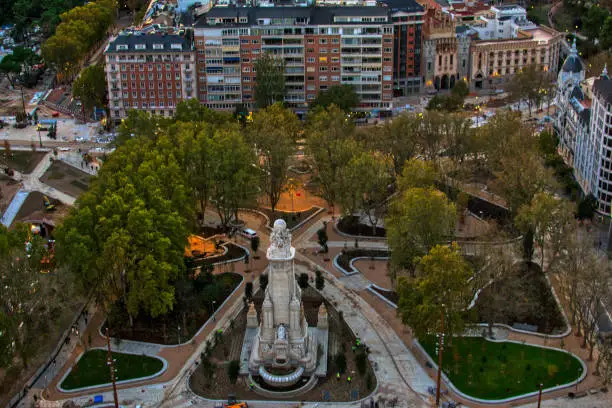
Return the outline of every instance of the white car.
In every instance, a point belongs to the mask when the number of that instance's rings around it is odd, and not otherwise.
[[[255,230],[248,228],[242,228],[244,229],[240,230],[239,234],[247,238],[252,239],[256,237],[257,237],[257,233]]]

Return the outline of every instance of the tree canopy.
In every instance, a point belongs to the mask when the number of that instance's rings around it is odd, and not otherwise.
[[[359,103],[359,97],[352,86],[344,84],[346,85],[334,85],[323,91],[319,92],[311,106],[312,108],[321,107],[326,108],[333,104],[337,106],[347,113],[351,112]]]
[[[286,94],[284,70],[285,70],[284,61],[280,58],[275,58],[271,53],[263,53],[257,60],[255,64],[256,75],[255,94],[255,103],[258,109],[264,108],[272,105],[277,102],[284,103],[284,99]]]
[[[74,82],[72,88],[73,96],[80,99],[86,112],[89,112],[93,111],[94,107],[104,107],[106,104],[106,86],[107,88],[106,77],[103,65],[99,64],[85,68]]]
[[[436,333],[442,333],[448,336],[462,333],[464,325],[464,319],[465,311],[472,297],[472,293],[469,280],[473,274],[466,261],[462,258],[457,245],[436,245],[419,261],[416,279],[400,278],[398,288],[399,297],[398,312],[404,324],[409,325],[417,338],[422,339],[426,336]],[[444,319],[444,329],[442,332],[442,319]]]

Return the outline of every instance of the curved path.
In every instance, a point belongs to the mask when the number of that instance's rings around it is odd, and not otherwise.
[[[352,281],[348,280],[320,255],[313,254],[316,244],[313,237],[325,221],[332,221],[329,216],[319,215],[316,219],[308,223],[295,233],[293,245],[297,248],[295,267],[312,275],[315,268],[324,269],[326,282],[322,294],[343,312],[345,319],[351,328],[371,349],[370,358],[374,366],[378,383],[375,398],[388,400],[398,398],[398,407],[419,407],[428,405],[427,387],[432,386],[435,370],[425,369],[424,358],[412,346],[412,337],[390,306]],[[218,313],[216,322],[207,321],[202,336],[198,335],[195,343],[171,349],[166,348],[161,352],[176,353],[174,357],[165,355],[169,362],[168,372],[158,379],[136,385],[127,385],[120,387],[120,401],[139,401],[143,406],[177,408],[192,406],[214,407],[215,403],[199,397],[189,390],[188,379],[204,346],[206,334],[227,324],[232,316],[241,306],[241,292],[238,298],[226,304]],[[610,401],[602,401],[601,397],[591,397],[583,400],[571,401],[564,399],[545,401],[542,406],[561,407],[599,407],[610,406]],[[244,214],[247,225],[258,230],[261,237],[261,247],[266,248],[268,244],[267,232],[260,217],[253,214]],[[510,333],[511,339],[534,344],[546,344],[558,347],[560,342],[534,336]],[[288,408],[297,406],[296,402],[251,401],[248,405],[256,408],[271,407]],[[57,400],[46,402],[46,406],[59,407],[66,395],[58,392],[53,386],[49,388],[49,398]],[[585,351],[580,349],[577,343],[580,339],[570,336],[564,340],[567,348],[584,358]],[[300,406],[309,407],[359,407],[360,402],[327,404],[309,403]],[[376,240],[370,241],[360,240],[360,247],[386,247],[384,241]],[[579,390],[589,390],[598,380],[591,375],[579,386]],[[340,251],[345,242],[331,241],[330,251]],[[560,391],[556,393],[545,394],[545,398],[557,398],[566,395],[567,391]],[[104,395],[105,401],[113,400],[109,388],[97,393]],[[451,393],[450,397],[469,406],[480,406],[459,398]],[[79,402],[86,402],[94,393],[74,398]],[[511,404],[515,407],[521,403],[533,403],[534,397]],[[266,267],[257,263],[255,276]],[[242,262],[235,269],[242,274]],[[499,404],[495,406],[510,406]]]

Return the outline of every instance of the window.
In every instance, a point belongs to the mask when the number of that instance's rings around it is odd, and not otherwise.
[[[179,90],[180,91],[176,91],[176,97],[179,98],[181,97],[181,91]]]
[[[328,79],[328,77],[326,76],[320,76],[319,79],[321,81],[327,81]]]
[[[308,57],[307,60],[308,63],[313,63],[315,62],[315,58],[313,57]]]
[[[324,66],[320,66],[319,69],[320,72],[325,72],[329,69],[328,68]]]
[[[327,39],[325,38],[320,38],[319,40],[319,44],[327,44]]]
[[[321,54],[324,54],[328,52],[327,48],[320,48],[319,51]]]
[[[319,57],[319,62],[322,63],[327,63],[327,57]]]

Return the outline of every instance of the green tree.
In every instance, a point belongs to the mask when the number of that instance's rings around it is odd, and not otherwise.
[[[359,144],[354,138],[354,124],[346,118],[345,113],[334,104],[326,109],[320,108],[309,115],[306,132],[308,153],[312,156],[315,173],[315,178],[320,184],[320,194],[332,208],[337,199],[337,184],[341,169],[355,154],[359,148]]]
[[[532,108],[538,106],[544,98],[544,90],[548,87],[551,80],[548,73],[544,71],[536,64],[531,64],[523,68],[518,72],[514,74],[508,87],[511,94],[512,98],[518,101],[526,101],[528,106],[530,117],[532,113]]]
[[[262,172],[262,187],[267,196],[273,213],[287,182],[289,158],[294,154],[296,148],[295,144],[300,128],[299,120],[291,110],[283,107],[280,102],[259,111],[254,115],[253,123],[249,129],[249,135],[257,151]]]
[[[389,188],[392,181],[390,163],[372,152],[362,152],[355,156],[341,169],[338,180],[338,191],[340,202],[345,213],[352,215],[355,211],[360,210],[367,216],[373,230],[373,235],[376,235],[376,228],[379,221],[385,214],[389,195]]]
[[[232,220],[238,220],[238,209],[248,205],[255,200],[257,192],[257,178],[253,170],[256,160],[252,150],[245,141],[240,132],[235,129],[220,129],[215,132],[212,141],[212,157],[216,158],[211,170],[212,187],[211,192],[211,200],[214,204],[223,226],[227,227]]]
[[[376,127],[370,133],[372,137],[371,144],[373,149],[377,150],[391,158],[393,166],[393,175],[394,179],[398,178],[402,171],[405,162],[418,154],[417,136],[418,128],[420,122],[415,115],[404,113],[395,118],[391,121],[386,121],[382,127]]]
[[[346,85],[335,85],[330,87],[326,90],[318,93],[316,98],[311,105],[312,109],[319,106],[326,108],[333,104],[337,106],[345,112],[348,113],[354,110],[359,104],[359,97],[352,86],[344,84]]]
[[[612,46],[612,16],[608,16],[605,21],[599,35],[599,38],[601,46],[604,50],[609,50]]]
[[[260,291],[265,292],[266,289],[269,281],[268,275],[266,274],[262,274],[259,278]]]
[[[286,93],[284,71],[285,70],[284,61],[280,58],[275,58],[271,53],[265,53],[257,59],[255,66],[256,73],[255,96],[255,103],[258,109],[264,108],[272,105],[277,102],[284,103]]]
[[[326,227],[324,227],[318,230],[317,231],[317,240],[322,249],[323,252],[326,253],[328,252],[328,245],[327,247],[328,237]]]
[[[41,62],[41,57],[29,48],[19,47],[15,47],[12,54],[5,56],[0,63],[0,72],[4,72],[12,86],[15,86],[17,77],[18,77],[21,82],[27,86],[31,83],[30,78],[32,74],[32,68]]]
[[[414,188],[428,188],[433,187],[436,181],[439,177],[438,173],[430,162],[423,160],[414,158],[406,161],[403,167],[402,173],[398,180],[398,186],[400,190],[405,191]]]
[[[231,360],[228,366],[228,376],[231,384],[235,384],[237,380],[239,374],[240,366],[240,362],[237,360]]]
[[[531,202],[520,207],[515,222],[519,228],[524,233],[525,237],[533,238],[540,248],[541,254],[541,264],[544,270],[544,258],[546,241],[549,240],[552,246],[557,241],[563,240],[569,228],[573,225],[574,213],[572,206],[569,202],[563,199],[558,199],[549,193],[544,192],[535,194]],[[555,254],[550,255],[549,266],[554,263]]]
[[[302,273],[298,276],[297,283],[298,281],[298,286],[303,290],[304,290],[308,287],[309,283],[309,278],[307,273]]]
[[[460,80],[456,82],[454,87],[452,88],[451,95],[459,99],[461,104],[463,104],[464,99],[469,95],[469,88],[466,82],[462,80]]]
[[[428,253],[435,245],[445,242],[452,238],[457,218],[455,206],[447,198],[445,194],[433,188],[412,188],[405,191],[393,199],[389,209],[389,214],[385,221],[389,246],[391,250],[391,261],[396,268],[413,271],[418,259]]]
[[[318,268],[315,273],[315,285],[316,289],[320,291],[324,289],[325,281],[321,271]]]
[[[152,318],[168,313],[173,307],[175,299],[173,282],[179,277],[184,269],[183,255],[187,239],[187,222],[192,216],[193,201],[183,171],[176,158],[177,150],[166,135],[161,135],[156,139],[148,139],[140,136],[126,142],[111,155],[86,193],[79,197],[77,205],[56,233],[58,260],[75,271],[83,287],[94,287],[100,304],[107,307],[118,301],[125,305],[131,323],[141,311]]]
[[[254,259],[258,259],[259,258],[256,254],[257,250],[259,249],[260,243],[260,238],[257,236],[252,238],[250,243],[253,256]]]
[[[594,195],[590,194],[580,199],[578,204],[577,213],[577,218],[583,220],[588,219],[592,219],[594,215],[597,208],[597,200]]]
[[[592,41],[597,38],[598,38],[607,18],[610,14],[606,9],[597,5],[592,5],[588,10],[587,14],[582,16],[582,33],[586,35],[589,40]]]
[[[345,373],[347,367],[347,363],[345,354],[341,352],[334,357],[334,363],[338,371],[338,373],[343,374]]]
[[[429,335],[442,332],[442,318],[444,318],[444,327],[443,334],[448,338],[463,332],[465,311],[471,299],[472,292],[469,281],[472,275],[472,271],[467,263],[462,257],[456,244],[449,245],[436,245],[419,261],[416,279],[412,280],[404,278],[399,279],[398,291],[399,297],[398,312],[404,324],[410,326],[417,338],[422,339]]]
[[[106,106],[106,90],[107,86],[106,77],[103,66],[100,64],[87,67],[83,70],[78,78],[74,81],[72,89],[73,96],[81,101],[86,112],[91,113],[95,107],[102,107]]]

